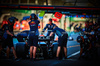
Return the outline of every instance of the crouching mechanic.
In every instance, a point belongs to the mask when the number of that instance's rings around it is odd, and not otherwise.
[[[15,37],[13,33],[13,26],[16,20],[17,21],[19,20],[15,17],[10,17],[8,20],[8,24],[4,24],[2,28],[4,31],[3,37],[4,41],[3,39],[3,45],[2,46],[3,48],[8,47],[7,50],[7,58],[9,58],[9,53],[11,48],[13,51],[14,56],[16,61],[20,61],[19,60],[16,55],[16,54],[13,43],[13,37]]]
[[[42,32],[43,32],[47,29],[48,29],[47,32],[47,36],[49,36],[51,32],[53,29],[53,28],[55,25],[56,24],[52,23],[52,19],[50,17],[49,22],[49,24],[46,24],[46,25],[43,30]],[[55,33],[54,35],[53,33],[52,40],[54,40]]]
[[[58,36],[58,46],[57,50],[56,59],[59,59],[59,55],[61,48],[62,47],[63,47],[65,56],[64,58],[67,59],[67,47],[66,49],[68,35],[65,30],[62,29],[56,26],[54,26],[54,27],[51,33],[50,32],[50,37],[54,34],[52,33],[56,33]]]
[[[28,38],[29,38],[28,43],[30,46],[30,59],[31,61],[36,60],[36,56],[35,58],[36,54],[36,52],[38,44],[38,34],[39,36],[38,26],[40,22],[41,21],[37,20],[37,17],[34,13],[30,15],[30,17],[31,21],[29,22],[30,30]],[[33,56],[32,57],[32,55],[33,55]]]

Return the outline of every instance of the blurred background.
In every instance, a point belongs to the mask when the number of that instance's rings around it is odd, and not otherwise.
[[[67,31],[72,31],[74,30],[73,27],[70,29],[70,24],[74,23],[74,25],[78,24],[78,26],[79,26],[81,22],[83,28],[85,26],[85,22],[88,21],[98,22],[97,21],[97,19],[100,15],[98,14],[93,14],[92,12],[88,13],[84,11],[85,12],[81,12],[81,13],[77,11],[78,12],[74,11],[69,11],[65,10],[67,11],[61,10],[34,10],[36,9],[32,10],[27,10],[23,9],[25,10],[19,9],[1,9],[0,12],[0,26],[3,20],[5,20],[11,16],[14,16],[18,18],[20,20],[16,22],[14,26],[14,31],[17,32],[24,30],[29,30],[28,22],[30,21],[29,17],[31,13],[35,13],[38,17],[38,18],[40,21],[40,27],[39,31],[41,31],[48,22],[48,21],[50,17],[53,21],[53,23],[54,23],[60,27],[61,28],[65,29]],[[77,6],[82,7],[98,7],[100,6],[99,1],[100,0],[0,0],[0,4],[17,5],[15,4],[20,5],[41,5],[56,6],[68,6],[79,7]],[[60,19],[59,19],[54,16],[55,12],[60,12],[62,14],[62,18]]]

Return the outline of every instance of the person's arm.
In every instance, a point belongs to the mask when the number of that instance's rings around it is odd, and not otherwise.
[[[40,24],[38,24],[38,29],[40,29]]]
[[[39,19],[38,21],[38,25],[40,23]]]
[[[53,29],[49,36],[52,36],[56,31],[56,29],[57,28]]]
[[[74,30],[78,25],[77,23],[74,27]]]
[[[40,29],[40,23],[39,25],[40,21],[38,19],[38,29]]]
[[[15,36],[13,34],[8,31],[10,30],[6,30],[7,34],[12,35],[10,36]]]
[[[4,25],[4,30],[6,30],[7,34],[12,35],[10,36],[15,36],[10,32],[9,31],[9,27],[6,23],[6,25]]]
[[[47,29],[48,25],[48,24],[44,27],[43,32]]]
[[[54,33],[55,32],[51,32],[49,36],[52,36]]]

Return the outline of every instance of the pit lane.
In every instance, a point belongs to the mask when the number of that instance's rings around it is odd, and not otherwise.
[[[80,45],[77,41],[70,41],[68,40],[67,44],[66,48],[67,46],[67,54],[68,58],[72,57],[80,53]],[[79,33],[70,32],[73,33],[69,36],[73,37],[74,40],[76,40],[77,36],[79,36]],[[16,45],[18,42],[19,41],[15,38],[14,37],[13,41],[15,49],[16,49]],[[57,36],[58,35],[55,35],[55,39]],[[71,34],[69,32],[66,33]],[[40,44],[43,43],[42,41]],[[43,34],[46,35],[46,33]]]

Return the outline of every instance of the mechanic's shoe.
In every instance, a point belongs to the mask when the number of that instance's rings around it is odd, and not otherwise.
[[[66,57],[64,57],[64,59],[69,59]]]
[[[16,58],[15,61],[20,61],[20,59],[18,58]]]
[[[67,57],[63,57],[62,61],[63,60],[69,59]]]

